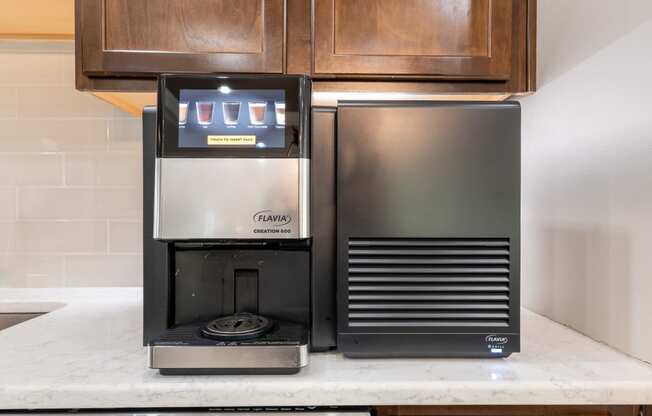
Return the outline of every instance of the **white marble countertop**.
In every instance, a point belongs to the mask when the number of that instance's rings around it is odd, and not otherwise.
[[[504,359],[347,359],[336,353],[311,354],[309,366],[296,375],[287,376],[162,376],[147,367],[147,354],[141,343],[141,290],[132,288],[111,289],[0,289],[0,312],[51,312],[0,332],[0,409],[105,408],[259,406],[450,404],[633,404],[652,403],[652,366],[629,357],[531,312],[523,311],[523,352]]]

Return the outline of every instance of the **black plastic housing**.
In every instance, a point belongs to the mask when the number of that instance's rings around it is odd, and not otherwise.
[[[337,112],[337,245],[338,349],[349,357],[503,357],[520,350],[520,108],[519,103],[419,102],[340,102]]]

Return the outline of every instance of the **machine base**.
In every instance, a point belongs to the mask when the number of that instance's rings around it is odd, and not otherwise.
[[[206,338],[200,335],[203,323],[181,326],[171,329],[149,344],[149,368],[159,369],[161,374],[166,375],[234,374],[294,374],[309,363],[307,333],[301,325],[285,322],[278,322],[273,330],[255,339],[221,341]]]
[[[277,368],[266,368],[268,369],[258,368],[254,369],[248,368],[240,368],[236,369],[160,369],[159,372],[162,375],[291,375],[299,372],[300,368],[281,369]]]
[[[504,358],[520,350],[520,338],[518,333],[457,334],[451,333],[412,334],[368,333],[339,333],[338,338],[338,350],[348,357],[353,358]]]

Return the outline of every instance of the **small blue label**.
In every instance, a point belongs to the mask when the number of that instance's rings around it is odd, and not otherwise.
[[[491,353],[501,353],[503,352],[502,348],[491,348]]]

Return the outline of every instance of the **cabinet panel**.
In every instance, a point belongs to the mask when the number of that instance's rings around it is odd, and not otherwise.
[[[311,75],[311,15],[312,10],[310,0],[287,0],[286,3],[287,10],[286,15],[286,37],[287,41],[286,50],[286,66],[285,71],[289,74],[300,74]]]
[[[283,72],[284,26],[285,0],[137,0],[77,0],[76,5],[78,37],[78,54],[81,50],[81,72],[87,76],[116,75],[153,75],[163,72],[244,72],[279,73]]]
[[[264,32],[262,10],[262,0],[239,1],[235,0],[204,0],[198,5],[196,1],[180,0],[170,2],[165,0],[145,1],[121,0],[105,0],[106,50],[168,51],[180,53],[261,53],[263,49]]]
[[[315,74],[384,75],[388,74],[419,77],[508,80],[511,72],[512,42],[513,0],[403,0],[399,2],[392,0],[315,0],[314,47]]]
[[[335,39],[334,50],[336,55],[433,56],[489,56],[489,33],[487,29],[490,21],[490,0],[469,0],[452,2],[448,0],[411,0],[400,2],[383,2],[376,0],[359,0],[351,2],[334,1],[335,10],[334,31]]]
[[[378,91],[417,91],[433,93],[516,93],[535,90],[535,46],[536,0],[150,0],[75,0],[76,76],[78,89],[97,91],[154,91],[156,74],[164,72],[209,72],[309,74],[322,84],[328,81],[330,90]]]

